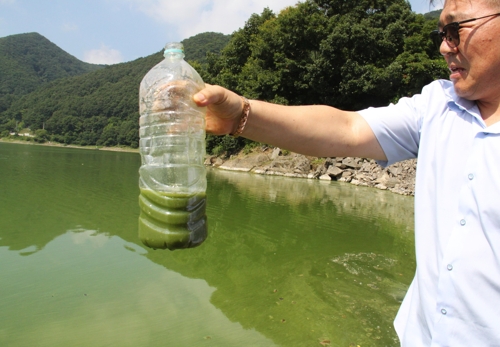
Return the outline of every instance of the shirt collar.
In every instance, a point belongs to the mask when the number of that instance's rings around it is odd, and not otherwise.
[[[458,96],[455,92],[454,88],[452,83],[451,83],[444,87],[444,92],[448,100],[447,104],[450,109],[457,108],[470,114],[481,124],[483,128],[486,128],[486,124],[485,124],[483,119],[482,119],[480,111],[475,101],[468,100]]]

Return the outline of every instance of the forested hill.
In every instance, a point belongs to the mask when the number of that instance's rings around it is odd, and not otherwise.
[[[241,29],[234,32],[230,37],[214,33],[206,33],[184,40],[186,58],[200,73],[207,83],[218,84],[250,98],[291,105],[324,104],[348,110],[357,110],[371,106],[381,106],[421,91],[423,86],[438,78],[448,78],[447,66],[437,48],[429,39],[429,33],[436,28],[437,20],[434,14],[428,17],[412,12],[408,0],[327,0],[308,0],[287,8],[276,14],[266,7],[261,14],[253,14]],[[50,140],[69,144],[113,146],[118,145],[138,147],[138,90],[140,81],[147,71],[162,59],[161,53],[127,63],[107,66],[97,71],[75,77],[58,79],[12,103],[8,109],[0,113],[0,136],[7,136],[11,132],[28,128],[36,134],[35,141]],[[214,154],[235,151],[248,144],[244,138],[220,137],[208,136],[206,149]]]
[[[42,85],[57,79],[79,75],[102,68],[100,65],[89,64],[81,61],[66,52],[43,36],[37,33],[29,33],[9,36],[0,38],[0,113],[8,108],[11,102],[15,97],[29,93],[33,91]]]
[[[8,109],[0,113],[0,135],[4,136],[9,132],[29,128],[33,131],[40,130],[37,134],[40,140],[49,139],[53,141],[70,144],[111,146],[122,145],[138,147],[138,93],[140,81],[149,70],[163,59],[162,51],[130,62],[102,67],[96,71],[69,78],[57,79],[32,92],[14,101]],[[215,33],[203,33],[183,41],[186,53],[186,59],[196,65],[196,60],[204,60],[208,52],[219,53],[229,40],[231,36]],[[20,89],[23,81],[19,81]],[[202,70],[201,66],[197,65],[198,69]]]
[[[200,62],[198,63],[203,64],[207,62],[207,51],[213,54],[217,54],[227,45],[231,38],[231,35],[224,35],[220,33],[210,32],[206,32],[194,36],[187,39],[182,42],[184,45],[186,60]]]

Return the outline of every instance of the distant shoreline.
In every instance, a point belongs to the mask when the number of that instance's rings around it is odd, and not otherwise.
[[[362,158],[343,157],[339,158],[310,158],[293,153],[284,156],[278,148],[246,154],[242,152],[225,159],[208,155],[204,165],[224,170],[247,172],[258,174],[290,177],[305,178],[344,182],[356,185],[371,187],[403,195],[414,196],[415,184],[416,159],[396,163],[387,168],[380,167],[375,161]],[[67,148],[135,153],[139,154],[139,150],[128,147],[108,147],[67,145],[55,142],[35,143],[36,142],[0,138],[0,143],[7,143],[48,146]]]
[[[130,147],[118,147],[92,146],[88,146],[68,145],[56,142],[49,141],[42,143],[38,143],[30,141],[16,140],[10,139],[0,138],[0,143],[8,143],[29,145],[48,146],[53,147],[72,148],[79,149],[96,150],[109,151],[122,152],[139,153],[139,149],[135,149]]]

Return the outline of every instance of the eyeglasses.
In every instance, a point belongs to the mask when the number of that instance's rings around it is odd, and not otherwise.
[[[448,24],[443,27],[442,31],[437,30],[431,31],[431,39],[434,41],[438,48],[440,47],[443,41],[446,41],[450,48],[455,48],[460,44],[460,40],[459,31],[462,27],[461,24],[470,22],[489,17],[498,16],[500,13],[497,13],[489,15],[465,20],[457,22],[453,22]]]

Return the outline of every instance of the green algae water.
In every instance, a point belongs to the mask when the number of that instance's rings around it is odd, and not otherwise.
[[[205,193],[192,195],[177,193],[158,192],[148,189],[141,188],[139,199],[140,212],[139,223],[139,237],[145,246],[155,249],[168,249],[172,250],[197,247],[206,239],[207,235],[206,200]]]
[[[143,245],[137,234],[139,211],[137,207],[139,154],[0,143],[0,346],[16,347],[119,346],[147,347],[152,346],[282,347],[327,346],[400,346],[391,324],[415,271],[413,232],[413,199],[378,190],[338,183],[209,170],[206,211],[210,224],[209,237],[198,247],[175,252],[155,250]]]

